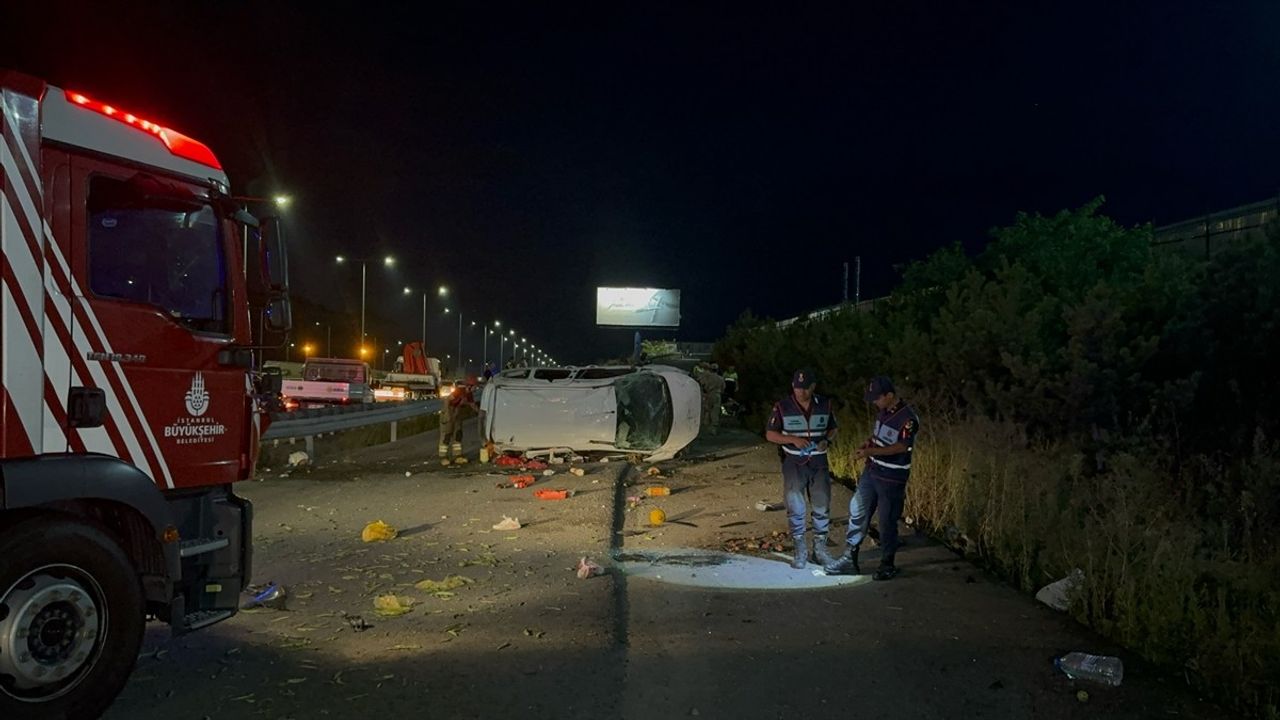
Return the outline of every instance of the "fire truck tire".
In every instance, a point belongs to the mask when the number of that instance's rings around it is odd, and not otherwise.
[[[76,720],[99,717],[120,692],[133,669],[145,629],[145,604],[138,574],[119,545],[104,531],[88,523],[44,517],[25,520],[0,531],[0,580],[0,718],[35,718],[55,720]]]

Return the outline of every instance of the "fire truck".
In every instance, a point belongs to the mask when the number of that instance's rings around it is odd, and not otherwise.
[[[112,702],[133,668],[148,618],[167,622],[177,635],[205,627],[234,615],[251,570],[251,505],[232,491],[234,483],[252,477],[261,433],[265,431],[264,399],[277,396],[279,380],[255,371],[255,347],[277,342],[290,327],[286,256],[279,218],[254,218],[249,198],[235,198],[215,153],[197,140],[85,93],[61,89],[33,77],[0,69],[0,594],[0,718],[94,718]]]

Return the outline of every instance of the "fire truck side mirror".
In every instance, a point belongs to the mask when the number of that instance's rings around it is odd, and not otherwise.
[[[280,217],[265,217],[261,222],[261,249],[262,257],[261,264],[265,288],[272,294],[286,294],[289,288],[288,275],[287,249]]]
[[[267,329],[277,333],[288,333],[292,328],[291,305],[288,296],[275,298],[269,302],[264,310]]]

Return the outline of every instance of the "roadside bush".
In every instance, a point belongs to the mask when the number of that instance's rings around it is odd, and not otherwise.
[[[1206,260],[1151,252],[1149,227],[1123,228],[1098,213],[1101,201],[1049,217],[1019,214],[1012,225],[993,231],[990,245],[973,259],[951,246],[907,268],[902,286],[873,312],[846,311],[782,327],[747,313],[729,328],[715,350],[720,364],[737,366],[748,422],[759,428],[796,367],[811,366],[819,372],[821,391],[834,396],[844,429],[830,456],[835,474],[854,478],[860,469],[851,456],[869,428],[871,415],[859,392],[871,375],[889,373],[923,416],[906,513],[933,533],[1029,592],[1080,567],[1087,579],[1071,611],[1075,617],[1153,661],[1171,665],[1236,705],[1274,714],[1278,700],[1273,680],[1280,675],[1280,482],[1280,375],[1267,369],[1280,352],[1280,232],[1274,229]]]

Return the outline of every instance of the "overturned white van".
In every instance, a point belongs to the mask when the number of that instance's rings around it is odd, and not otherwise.
[[[686,372],[668,366],[592,366],[588,367],[542,367],[510,369],[496,375],[484,387],[480,401],[482,438],[493,443],[498,451],[532,451],[567,448],[576,452],[613,452],[638,454],[652,461],[670,459],[698,435],[702,395],[699,386]]]

